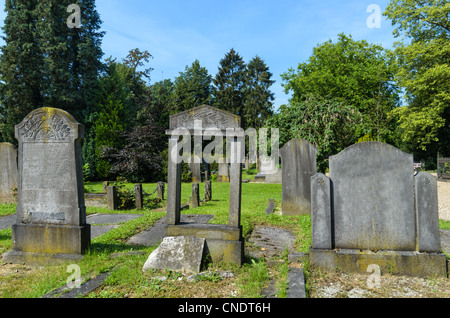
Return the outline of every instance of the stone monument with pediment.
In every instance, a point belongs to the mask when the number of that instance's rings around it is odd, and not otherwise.
[[[170,136],[169,147],[167,194],[167,224],[165,228],[165,236],[194,236],[206,239],[205,247],[211,257],[212,261],[223,261],[241,265],[244,252],[244,241],[242,237],[242,227],[240,223],[241,215],[241,190],[243,153],[241,153],[245,136],[242,128],[240,117],[214,107],[204,105],[170,116],[170,129],[165,133]],[[180,137],[186,138],[187,142],[190,146],[191,138],[200,138],[200,146],[202,137],[214,135],[220,135],[227,138],[227,160],[229,164],[229,180],[230,184],[229,205],[229,224],[196,224],[180,222],[181,184],[181,161],[175,157],[179,156],[181,144],[179,141]],[[194,147],[194,155],[202,159],[202,150]],[[185,158],[191,158],[192,154],[187,154]]]
[[[35,110],[25,117],[21,123],[15,126],[15,135],[19,142],[18,155],[18,199],[16,212],[17,222],[12,226],[13,250],[3,255],[3,261],[13,263],[46,263],[58,260],[79,259],[90,245],[90,227],[86,222],[86,213],[84,201],[84,191],[81,155],[81,141],[84,136],[84,128],[71,115],[62,110],[54,108],[41,108]]]

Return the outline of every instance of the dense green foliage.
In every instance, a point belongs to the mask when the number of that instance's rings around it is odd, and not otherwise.
[[[92,110],[94,97],[98,87],[98,75],[103,66],[101,59],[102,55],[101,44],[103,33],[99,31],[101,22],[95,8],[95,0],[63,1],[40,1],[8,0],[4,3],[7,15],[3,29],[5,45],[1,48],[2,54],[0,58],[0,71],[2,81],[0,85],[1,112],[0,119],[1,123],[0,132],[3,140],[16,143],[13,130],[15,125],[21,122],[24,117],[34,109],[46,106],[64,109],[74,116],[80,122],[84,122]],[[67,10],[68,4],[77,3],[83,11],[80,28],[68,28],[67,23],[68,14]]]
[[[395,54],[399,67],[395,79],[401,87],[405,88],[407,105],[396,110],[402,142],[406,150],[413,152],[419,157],[433,160],[438,150],[443,155],[450,156],[450,19],[450,5],[449,1],[435,0],[422,1],[406,0],[392,0],[384,13],[392,22],[397,27],[394,32],[397,37],[404,36],[395,46]]]
[[[372,140],[386,142],[414,154],[416,160],[427,159],[427,168],[432,168],[437,151],[450,157],[450,45],[449,2],[440,0],[419,1],[407,0],[392,0],[384,13],[396,27],[394,35],[403,38],[390,50],[363,40],[356,41],[349,35],[340,33],[336,42],[330,40],[317,45],[309,58],[281,75],[285,91],[293,94],[291,100],[274,112],[273,75],[263,59],[257,55],[247,62],[236,50],[230,49],[218,63],[217,75],[210,75],[197,59],[173,80],[167,79],[151,83],[151,68],[145,68],[153,57],[147,50],[131,49],[128,55],[120,60],[112,57],[103,60],[101,22],[93,0],[64,1],[6,0],[5,34],[0,59],[0,141],[16,142],[13,128],[33,109],[46,106],[65,109],[86,127],[82,150],[85,180],[113,180],[120,176],[132,181],[144,182],[164,180],[167,170],[167,135],[170,115],[204,104],[208,104],[241,116],[244,128],[280,128],[280,147],[293,138],[305,138],[319,147],[319,167],[326,171],[328,157],[357,142]],[[67,6],[77,3],[82,11],[80,27],[69,27]]]

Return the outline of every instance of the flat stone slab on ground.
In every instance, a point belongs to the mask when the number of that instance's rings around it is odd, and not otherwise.
[[[161,243],[164,237],[164,228],[166,224],[166,217],[164,217],[157,221],[153,226],[142,232],[130,238],[127,242],[127,244],[135,245],[152,246],[157,245]],[[186,223],[207,224],[215,215],[189,215],[181,214],[181,223]]]
[[[283,252],[287,249],[289,250],[289,253],[295,253],[293,246],[296,239],[295,235],[291,231],[284,229],[274,227],[262,226],[256,226],[254,231],[253,231],[249,240],[249,243],[253,244],[257,247],[248,247],[248,251],[251,256],[262,257],[266,257],[281,256]]]
[[[117,224],[135,219],[142,216],[142,214],[92,214],[94,215],[89,215],[87,218],[87,223],[92,225],[101,224]]]
[[[305,286],[304,273],[302,268],[290,268],[288,272],[288,284],[286,294],[286,298],[306,298],[306,291]]]
[[[192,236],[178,236],[176,237],[165,237],[159,247],[154,251],[150,255],[142,269],[144,272],[152,269],[169,270],[187,273],[199,273],[201,268],[205,244],[205,239]]]

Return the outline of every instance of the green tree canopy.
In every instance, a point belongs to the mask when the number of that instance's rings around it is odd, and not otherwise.
[[[338,100],[345,104],[353,107],[362,114],[363,121],[355,132],[359,136],[371,134],[381,141],[389,141],[392,137],[390,123],[388,115],[390,111],[399,105],[398,87],[393,83],[393,77],[395,73],[395,65],[385,49],[379,45],[369,44],[366,40],[356,41],[351,37],[341,33],[338,37],[338,41],[334,43],[330,40],[314,48],[313,53],[307,62],[298,64],[297,69],[291,69],[282,75],[285,91],[293,93],[292,101],[296,103],[304,101],[310,94],[331,100]]]
[[[190,67],[186,65],[185,71],[180,73],[180,75],[175,79],[174,88],[171,104],[171,113],[173,114],[205,104],[210,104],[211,100],[212,86],[211,87],[212,76],[208,74],[207,68],[201,67],[199,60],[195,60]]]
[[[243,114],[247,127],[258,129],[262,126],[266,119],[273,114],[273,105],[274,95],[270,90],[271,85],[275,82],[271,79],[273,74],[269,70],[269,68],[263,60],[258,56],[256,56],[247,64],[245,94]]]
[[[449,1],[435,0],[422,1],[406,0],[392,0],[384,13],[392,22],[397,27],[394,32],[395,37],[406,36],[394,46],[399,68],[395,78],[401,87],[405,88],[407,106],[396,109],[395,114],[398,118],[402,141],[405,145],[406,150],[418,152],[418,156],[435,157],[437,151],[450,156],[450,19],[450,5]]]

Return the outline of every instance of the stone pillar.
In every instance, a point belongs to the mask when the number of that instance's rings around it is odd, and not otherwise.
[[[142,184],[136,184],[135,187],[135,205],[137,209],[142,209],[144,204],[144,200]]]
[[[196,208],[196,207],[200,206],[199,189],[199,185],[198,183],[194,183],[193,185],[192,183],[192,208]]]
[[[118,208],[117,190],[115,186],[108,186],[107,189],[107,205],[109,210],[117,210]]]
[[[207,202],[212,200],[212,182],[210,181],[205,181],[204,189],[205,193],[205,201],[207,201]]]
[[[181,191],[181,161],[179,164],[176,157],[178,153],[179,149],[178,142],[178,136],[174,136],[169,139],[168,167],[167,197],[167,225],[177,225],[180,223]]]
[[[163,201],[164,200],[165,184],[164,182],[158,182],[157,185],[157,197],[161,200]]]
[[[424,172],[420,172],[415,177],[415,203],[417,222],[417,250],[420,252],[437,253],[441,252],[439,224],[439,212],[437,190],[437,181],[435,177],[428,173]]]
[[[17,189],[18,183],[17,151],[16,147],[9,143],[0,143],[0,204],[7,203],[16,203],[16,200],[13,196],[14,192],[13,189]]]
[[[332,238],[331,207],[331,196],[330,179],[323,174],[319,173],[311,177],[311,215],[312,247],[316,249],[332,249]]]
[[[238,155],[240,147],[241,138],[234,137],[231,143],[231,154],[232,152],[230,167],[230,189],[229,212],[229,227],[240,228],[241,208],[241,198],[242,176],[242,164]]]

